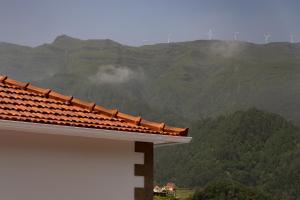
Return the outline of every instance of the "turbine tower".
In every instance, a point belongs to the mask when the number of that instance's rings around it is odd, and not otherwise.
[[[209,29],[208,34],[208,39],[211,40],[212,40],[213,34],[211,29]]]
[[[145,39],[142,41],[143,45],[145,45],[149,42],[147,41],[149,40]]]
[[[234,33],[233,37],[234,35],[234,40],[237,41],[238,39],[238,37],[240,33],[238,32],[234,32],[233,35]]]
[[[290,43],[294,43],[294,36],[292,35],[290,35]]]
[[[171,38],[171,34],[169,32],[168,37],[167,43],[170,43],[171,41],[170,36]]]
[[[269,40],[271,36],[271,34],[264,34],[264,38],[265,44],[269,43]]]

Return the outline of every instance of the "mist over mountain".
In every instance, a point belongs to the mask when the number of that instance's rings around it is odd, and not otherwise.
[[[183,186],[203,186],[214,179],[223,178],[231,178],[248,186],[257,186],[276,194],[300,195],[297,169],[299,165],[299,129],[294,124],[300,124],[300,43],[282,43],[256,44],[238,41],[203,40],[174,43],[165,43],[136,47],[126,46],[110,40],[81,40],[61,34],[50,44],[44,44],[33,48],[9,43],[0,43],[0,73],[22,81],[28,81],[42,87],[46,87],[111,108],[117,108],[121,111],[142,116],[151,120],[164,121],[175,126],[191,126],[190,133],[194,138],[192,144],[158,149],[156,163],[156,181],[174,180]],[[285,118],[255,110],[248,110],[253,107],[265,111],[279,114]],[[172,160],[168,155],[172,151]],[[201,121],[209,117],[213,119]],[[242,112],[236,110],[247,110]]]
[[[242,109],[253,107],[281,114],[287,118],[296,121],[300,121],[300,113],[297,109],[300,105],[300,44],[282,43],[272,43],[263,45],[236,41],[207,41],[203,40],[177,43],[166,43],[136,47],[125,46],[110,40],[82,40],[63,35],[56,37],[53,43],[41,45],[34,48],[5,43],[0,43],[0,73],[9,75],[19,80],[29,81],[44,87],[48,87],[111,107],[117,107],[125,112],[129,112],[157,119],[157,114],[163,119],[172,122],[178,117],[187,121],[209,116],[216,116],[220,114]]]

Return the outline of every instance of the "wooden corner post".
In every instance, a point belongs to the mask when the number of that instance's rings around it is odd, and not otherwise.
[[[135,164],[135,169],[134,167],[135,175],[136,176],[144,176],[144,188],[135,188],[134,195],[135,200],[153,200],[153,170],[154,166],[153,157],[154,153],[153,152],[153,143],[143,142],[135,142],[135,152],[144,153],[144,164]]]

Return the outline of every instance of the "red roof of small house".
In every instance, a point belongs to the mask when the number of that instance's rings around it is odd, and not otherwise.
[[[171,182],[169,182],[165,185],[168,186],[175,186],[175,183]]]
[[[174,188],[172,189],[176,188],[176,185],[174,183],[170,182],[168,182],[165,187],[168,188]]]
[[[20,82],[7,77],[7,76],[0,76],[0,120],[9,120],[57,125],[81,127],[97,129],[103,129],[143,133],[177,136],[187,136],[188,132],[188,128],[182,128],[172,127],[165,124],[145,120],[139,116],[134,116],[120,112],[117,110],[108,109],[90,102],[86,102],[79,99],[61,94],[50,89],[48,89],[37,87],[29,83]]]

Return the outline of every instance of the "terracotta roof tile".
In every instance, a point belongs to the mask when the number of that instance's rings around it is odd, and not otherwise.
[[[0,79],[1,84],[6,78],[7,80],[7,76],[2,76],[1,74]]]
[[[25,89],[28,85],[29,83],[20,82],[13,79],[11,79],[7,77],[6,77],[4,81],[5,83],[11,85]]]
[[[74,97],[71,101],[72,105],[73,105],[83,108],[87,109],[91,111],[93,111],[94,108],[96,104],[94,103],[85,102],[79,99],[75,98]]]
[[[116,118],[117,117],[121,119],[124,119],[125,120],[133,123],[137,125],[140,125],[141,119],[141,117],[139,116],[134,116],[119,112],[116,114]]]
[[[74,97],[70,96],[63,95],[54,91],[50,91],[48,95],[50,98],[58,100],[65,102],[70,103],[73,98]]]
[[[119,110],[113,109],[115,110],[108,109],[98,105],[97,104],[94,108],[94,111],[96,111],[100,113],[102,113],[109,116],[114,117],[117,115],[118,111]]]
[[[51,91],[50,89],[46,89],[34,86],[31,84],[29,84],[26,89],[29,91],[37,93],[42,94],[45,96],[48,96]]]
[[[134,116],[120,112],[115,109],[108,109],[90,102],[86,102],[71,96],[67,96],[51,90],[34,86],[29,83],[20,82],[2,75],[0,75],[0,119],[5,120],[9,120],[60,125],[112,130],[130,132],[136,132],[152,134],[157,134],[177,136],[187,136],[188,132],[188,128],[181,128],[171,127],[164,124],[145,120],[139,116]]]

